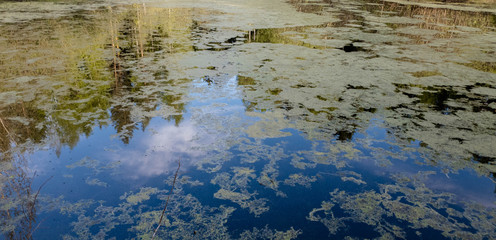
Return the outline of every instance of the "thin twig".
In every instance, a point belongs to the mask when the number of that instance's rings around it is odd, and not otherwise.
[[[35,195],[34,200],[35,202],[41,190],[45,184],[53,178],[53,176],[51,176],[46,180],[45,181],[39,188],[36,194]]]
[[[27,239],[32,239],[32,236],[33,234],[46,219],[45,217],[44,219],[42,219],[32,231],[27,235]]]
[[[37,192],[34,197],[33,201],[33,205],[32,205],[30,210],[31,214],[34,214],[35,207],[37,199],[38,196],[41,190],[44,186],[49,181],[54,177],[52,176],[51,176],[46,180],[45,180],[39,188]],[[27,239],[31,239],[32,235],[39,227],[45,220],[44,218],[43,220],[39,222],[35,228],[27,235]]]
[[[168,205],[169,200],[171,196],[173,193],[173,191],[177,177],[178,173],[179,170],[181,165],[180,161],[178,161],[178,165],[174,178],[172,186],[169,194],[166,201],[163,211],[162,211],[160,219],[157,227],[154,232],[152,236],[152,240],[153,240],[157,232],[161,225],[166,209]]]

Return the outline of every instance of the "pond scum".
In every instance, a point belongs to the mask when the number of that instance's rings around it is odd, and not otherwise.
[[[346,227],[348,223],[359,222],[367,225],[362,228],[374,231],[382,239],[437,238],[436,234],[423,236],[421,232],[414,230],[429,228],[440,231],[442,236],[451,239],[489,239],[493,236],[496,216],[494,209],[484,213],[485,208],[469,204],[461,210],[456,208],[451,194],[435,193],[424,185],[419,179],[433,173],[421,172],[412,178],[400,175],[394,176],[397,184],[391,185],[387,184],[381,185],[378,191],[369,191],[358,193],[350,193],[337,189],[330,193],[330,201],[323,201],[320,208],[315,208],[308,216],[308,220],[320,222],[326,226],[333,235],[341,229]],[[344,216],[337,218],[333,212],[344,211]]]
[[[104,2],[92,3],[0,3],[0,232],[7,239],[152,239],[156,228],[157,239],[496,239],[496,210],[492,188],[496,179],[495,151],[496,77],[494,50],[496,19],[495,11],[456,4],[437,6],[379,1],[274,1],[256,2],[232,0],[230,4],[198,3],[172,0],[166,3],[156,2],[126,5]],[[179,157],[183,166],[175,177],[171,170]],[[160,222],[166,201],[165,215]]]

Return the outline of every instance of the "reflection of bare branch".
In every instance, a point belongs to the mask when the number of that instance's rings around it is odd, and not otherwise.
[[[43,220],[39,222],[35,228],[27,235],[26,239],[32,239],[32,234],[38,229],[41,224],[42,223],[43,223],[45,219],[43,219]]]
[[[5,182],[4,181],[1,191],[0,206],[0,213],[2,232],[6,239],[32,239],[32,235],[39,226],[41,222],[33,229],[33,224],[36,220],[36,209],[37,199],[42,189],[52,177],[48,178],[38,189],[35,195],[33,195],[31,185],[33,177],[27,175],[26,170],[26,160],[23,156],[19,154],[18,157],[10,157],[9,159],[12,163],[12,167],[2,170],[0,174]]]
[[[30,213],[34,215],[35,215],[35,206],[37,198],[41,190],[48,181],[50,181],[53,177],[54,176],[50,176],[46,181],[42,183],[38,189],[38,190],[34,197],[33,201],[33,205],[31,206]],[[27,235],[27,239],[31,239],[32,237],[32,235],[38,228],[44,220],[44,218],[42,221],[38,223],[36,227]]]
[[[54,177],[52,176],[50,176],[47,180],[46,179],[44,183],[43,181],[43,183],[39,188],[36,194],[35,195],[34,200],[35,202],[40,192],[44,185]]]
[[[5,124],[1,117],[0,118],[0,122],[2,125],[7,134],[12,141],[17,144],[16,142],[12,137]]]
[[[115,41],[117,37],[115,36],[118,35],[114,33],[116,32],[113,22],[113,20],[110,20],[110,24],[111,40],[112,49],[114,74],[115,82],[116,87],[118,83],[117,70],[117,54],[116,48],[118,48],[116,45]]]
[[[174,178],[172,186],[169,194],[166,201],[163,211],[162,211],[160,219],[157,227],[154,232],[152,236],[152,240],[153,240],[157,232],[161,225],[166,209],[167,208],[170,197],[173,193],[173,191],[177,177],[178,173],[179,170],[181,165],[180,161],[178,161],[178,165]]]

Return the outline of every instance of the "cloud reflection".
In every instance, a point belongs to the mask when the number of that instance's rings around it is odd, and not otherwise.
[[[197,85],[193,86],[195,91],[207,101],[192,103],[190,109],[197,112],[193,117],[177,126],[162,122],[155,124],[153,133],[148,132],[143,136],[132,138],[137,143],[131,143],[124,149],[113,153],[112,159],[120,162],[125,175],[130,178],[135,179],[146,177],[152,177],[170,173],[177,169],[177,161],[181,160],[181,170],[187,168],[205,156],[209,146],[215,146],[210,149],[228,148],[223,142],[233,133],[229,130],[234,126],[228,125],[240,120],[232,121],[227,116],[239,116],[245,112],[241,101],[229,101],[234,99],[239,100],[238,76],[229,76],[227,77],[215,77],[215,85],[209,85],[199,80]],[[215,118],[214,115],[221,115],[221,118]],[[194,106],[200,103],[200,107]]]
[[[140,142],[134,145],[134,149],[120,151],[112,154],[114,161],[120,161],[123,170],[126,171],[126,175],[131,178],[151,177],[156,176],[174,171],[177,167],[177,161],[181,161],[181,169],[190,166],[192,162],[201,157],[205,152],[199,149],[203,145],[212,142],[213,137],[204,134],[202,137],[200,133],[191,122],[186,122],[180,126],[175,126],[172,124],[160,127],[153,134],[147,134],[138,140]]]

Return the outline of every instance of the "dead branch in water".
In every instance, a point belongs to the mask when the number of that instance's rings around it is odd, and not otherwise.
[[[161,216],[157,227],[154,232],[152,236],[152,240],[153,240],[156,234],[162,223],[163,218],[170,198],[173,193],[173,191],[177,177],[178,173],[179,170],[181,165],[180,161],[178,161],[178,165],[174,178],[172,186],[169,194],[166,201],[165,205],[161,214]]]

